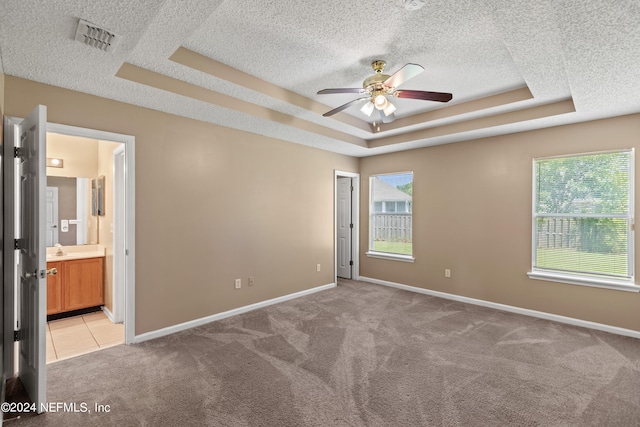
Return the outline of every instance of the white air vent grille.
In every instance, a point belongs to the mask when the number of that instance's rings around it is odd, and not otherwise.
[[[76,33],[75,40],[83,43],[89,46],[108,52],[112,52],[120,42],[121,36],[115,33],[80,19],[78,25]]]

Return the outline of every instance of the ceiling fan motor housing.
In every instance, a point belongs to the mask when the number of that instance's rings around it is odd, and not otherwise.
[[[371,87],[374,91],[376,89],[380,90],[384,88],[383,82],[387,80],[390,76],[389,75],[380,73],[381,74],[376,74],[371,76],[364,80],[363,84],[363,88],[368,89]]]
[[[363,84],[363,88],[370,92],[374,96],[385,93],[391,88],[388,88],[382,84],[391,76],[383,73],[382,72],[387,63],[383,60],[376,60],[371,63],[371,65],[375,72],[375,74],[371,76],[364,80]]]

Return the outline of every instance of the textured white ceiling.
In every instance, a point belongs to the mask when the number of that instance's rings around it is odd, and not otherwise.
[[[636,112],[640,112],[640,7],[638,0],[597,1],[565,0],[475,0],[430,0],[420,11],[406,11],[401,0],[315,0],[302,2],[287,0],[190,0],[138,0],[134,2],[81,0],[9,0],[0,2],[0,65],[4,73],[242,130],[341,153],[362,156]],[[168,58],[181,46],[252,76],[326,106],[326,111],[358,97],[354,95],[316,95],[319,89],[337,87],[360,87],[364,79],[373,73],[369,65],[373,59],[385,59],[390,74],[409,62],[421,64],[427,70],[401,88],[449,92],[455,96],[450,104],[394,98],[399,118],[441,109],[527,86],[534,98],[516,103],[373,134],[344,120],[323,117],[318,111],[175,62]],[[346,142],[327,132],[313,131],[225,106],[220,106],[117,77],[116,72],[126,63],[266,108],[313,125],[369,141],[448,123],[569,99],[573,100],[576,112],[429,137],[407,138],[404,142],[369,148]],[[122,35],[122,43],[112,55],[94,50],[73,40],[79,17]],[[364,121],[357,106],[343,112]]]

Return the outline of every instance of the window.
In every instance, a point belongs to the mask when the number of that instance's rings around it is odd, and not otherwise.
[[[373,211],[377,213],[390,213],[394,212],[407,213],[411,213],[411,201],[375,201],[373,204]]]
[[[368,256],[402,260],[412,262],[412,196],[413,176],[412,172],[405,172],[396,174],[376,175],[370,177],[370,228]]]
[[[633,267],[633,150],[609,152],[534,160],[533,189],[533,270],[529,275],[534,278],[597,286],[622,288],[632,286]]]

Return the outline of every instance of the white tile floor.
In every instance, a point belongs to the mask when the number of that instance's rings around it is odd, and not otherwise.
[[[49,363],[88,353],[124,343],[124,324],[113,324],[102,311],[84,315],[50,321],[47,325],[46,350],[46,362]]]

